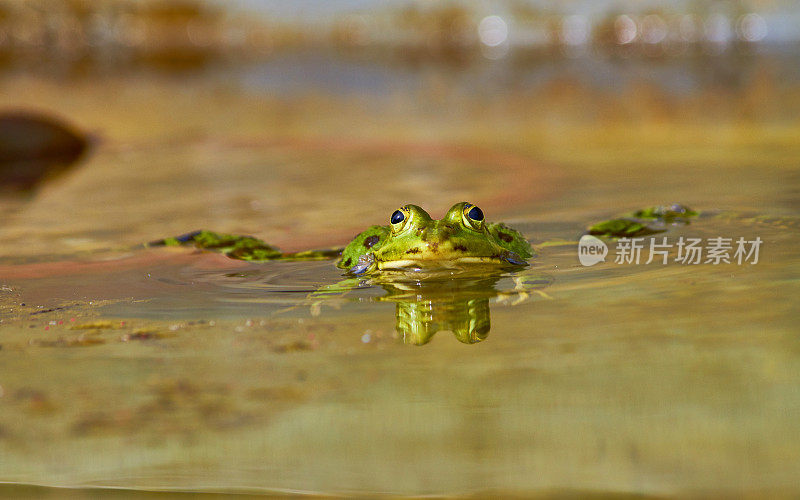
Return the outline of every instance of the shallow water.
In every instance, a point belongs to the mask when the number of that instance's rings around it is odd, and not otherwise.
[[[436,494],[589,492],[658,495],[743,493],[796,496],[800,457],[800,356],[796,301],[800,265],[793,243],[798,227],[798,144],[795,121],[693,123],[680,117],[636,123],[550,123],[489,115],[486,122],[440,117],[397,111],[384,129],[369,120],[370,107],[339,98],[290,109],[254,96],[219,95],[204,86],[165,96],[142,83],[128,85],[107,114],[79,104],[106,90],[78,83],[65,104],[56,88],[38,87],[36,100],[106,127],[107,139],[80,170],[46,185],[30,200],[4,200],[8,215],[0,231],[0,480],[33,485],[205,491]],[[382,223],[401,203],[419,203],[437,217],[462,198],[481,205],[489,220],[506,220],[537,244],[562,240],[566,244],[542,247],[528,270],[452,289],[449,281],[407,293],[371,284],[315,303],[307,294],[343,278],[329,261],[246,263],[187,249],[141,249],[136,244],[198,228],[253,234],[288,250],[340,245],[369,224]],[[576,242],[588,225],[648,205],[682,201],[703,213],[688,226],[673,226],[659,238],[762,238],[758,264],[616,264],[614,243],[606,261],[589,268],[578,263]],[[402,329],[422,303],[442,332],[417,337]],[[465,322],[480,326],[481,335],[459,337],[447,331]],[[517,289],[513,277],[532,276],[529,288]],[[171,113],[185,118],[180,125],[159,120]],[[151,111],[136,106],[155,100],[165,108]],[[5,90],[21,89],[25,82],[5,81]],[[211,121],[198,112],[198,99],[214,117]],[[588,107],[591,95],[574,98]]]

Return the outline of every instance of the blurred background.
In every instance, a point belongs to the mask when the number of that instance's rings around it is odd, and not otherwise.
[[[111,243],[133,243],[197,227],[253,232],[286,247],[342,242],[364,222],[381,222],[397,205],[413,201],[438,213],[460,199],[474,199],[498,216],[528,219],[536,213],[552,218],[582,202],[587,211],[609,203],[582,186],[574,199],[562,188],[611,168],[589,184],[630,182],[637,195],[614,203],[636,203],[655,182],[667,198],[703,204],[710,193],[717,207],[758,208],[777,199],[774,192],[759,202],[751,194],[763,184],[753,169],[760,164],[797,164],[800,108],[800,8],[790,0],[604,1],[391,1],[134,1],[0,1],[0,105],[8,114],[12,133],[23,111],[51,120],[29,136],[28,157],[50,147],[64,152],[36,167],[7,166],[0,212],[9,216],[1,235],[8,246],[25,244],[30,253],[106,247]],[[746,170],[747,190],[736,181],[718,189],[719,163]],[[781,209],[796,209],[794,193],[780,193]],[[74,134],[78,144],[57,146],[58,133]],[[705,190],[685,192],[687,174]],[[655,179],[645,166],[671,174]],[[337,217],[319,217],[330,209]]]

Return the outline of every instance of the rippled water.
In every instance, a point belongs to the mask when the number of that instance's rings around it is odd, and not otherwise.
[[[103,345],[63,348],[35,342],[51,336],[32,315],[21,321],[32,329],[6,330],[4,337],[4,464],[8,480],[45,484],[241,490],[432,492],[581,490],[667,494],[683,491],[790,491],[794,488],[798,399],[796,311],[790,298],[797,289],[797,264],[793,258],[791,233],[774,225],[758,226],[709,218],[677,230],[669,236],[758,235],[765,241],[760,263],[754,266],[620,265],[611,261],[586,269],[576,264],[574,246],[545,248],[533,268],[551,282],[524,302],[491,299],[491,331],[482,343],[467,345],[442,331],[421,348],[405,344],[397,329],[396,304],[379,301],[386,293],[373,287],[358,290],[315,313],[306,298],[308,291],[341,278],[328,262],[228,264],[208,255],[180,256],[120,273],[70,276],[68,285],[78,297],[107,279],[137,298],[116,300],[95,310],[114,325],[96,331]],[[66,282],[64,278],[11,282],[29,300],[48,296]],[[66,317],[86,311],[69,307],[44,317]],[[567,238],[573,233],[567,224],[548,230]],[[123,341],[138,331],[153,332],[153,337]],[[77,334],[57,324],[58,338]],[[211,258],[222,268],[210,270],[202,262]],[[536,225],[522,225],[533,235]]]
[[[33,485],[205,491],[438,494],[582,492],[643,495],[712,494],[796,495],[800,456],[800,360],[796,300],[800,267],[794,242],[798,227],[800,180],[794,122],[726,123],[607,124],[597,130],[572,123],[524,122],[489,116],[493,124],[403,114],[375,125],[356,106],[325,103],[295,110],[249,97],[159,95],[165,109],[153,115],[136,105],[156,98],[147,87],[132,86],[107,113],[75,104],[105,90],[78,86],[64,110],[106,125],[109,135],[84,166],[25,200],[10,201],[0,236],[0,480]],[[413,201],[437,216],[462,198],[481,205],[489,220],[506,220],[537,245],[545,243],[530,268],[483,279],[442,280],[411,286],[373,282],[317,301],[311,293],[345,278],[329,261],[248,263],[189,249],[142,249],[136,244],[199,228],[255,235],[289,250],[341,245],[362,228],[385,221],[397,206]],[[579,265],[575,243],[589,224],[646,206],[680,201],[702,212],[689,226],[674,226],[658,238],[762,238],[758,264],[616,264],[613,242],[607,261],[588,268]],[[40,87],[35,98],[57,108],[60,93]],[[199,132],[160,120],[171,113],[185,117]],[[36,496],[41,490],[14,487],[0,493]],[[206,103],[214,119],[207,121],[192,98]]]

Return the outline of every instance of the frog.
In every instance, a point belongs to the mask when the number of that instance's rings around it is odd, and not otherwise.
[[[460,268],[474,264],[506,266],[525,266],[534,253],[533,248],[521,233],[501,222],[488,223],[481,208],[469,202],[461,202],[453,205],[440,220],[433,219],[423,208],[409,203],[391,213],[389,224],[371,226],[357,235],[344,249],[336,265],[353,275],[368,275],[388,270],[405,269]]]
[[[388,224],[371,226],[356,235],[345,247],[286,253],[252,236],[238,236],[207,231],[198,231],[154,242],[150,245],[176,246],[193,245],[199,248],[221,252],[234,259],[253,261],[337,259],[336,266],[343,271],[343,279],[320,287],[308,294],[303,304],[309,307],[313,316],[320,315],[323,305],[336,306],[345,295],[362,288],[381,287],[386,294],[370,300],[396,303],[396,329],[404,344],[425,345],[438,330],[450,330],[461,343],[470,344],[484,341],[490,329],[489,300],[523,302],[534,293],[547,297],[540,289],[548,286],[552,280],[537,273],[528,274],[524,271],[535,252],[523,234],[501,222],[487,223],[482,209],[470,202],[460,202],[453,205],[441,219],[433,219],[420,205],[406,204],[391,213]],[[500,290],[496,286],[505,277],[514,282],[514,290]]]
[[[368,276],[394,270],[463,268],[474,265],[497,267],[525,267],[535,254],[533,247],[520,232],[501,222],[490,223],[485,220],[483,210],[470,202],[460,202],[453,205],[441,219],[433,219],[420,205],[406,204],[393,212],[387,225],[373,225],[358,234],[343,248],[336,248],[286,253],[252,236],[240,236],[204,231],[197,231],[153,242],[147,246],[176,246],[193,245],[199,248],[219,251],[231,258],[252,261],[337,259],[336,266],[352,276]]]

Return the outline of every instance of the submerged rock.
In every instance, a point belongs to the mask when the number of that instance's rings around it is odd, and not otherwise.
[[[30,190],[44,180],[64,171],[77,162],[87,151],[89,144],[87,137],[59,120],[43,114],[22,111],[20,112],[0,112],[0,186],[7,190]]]

